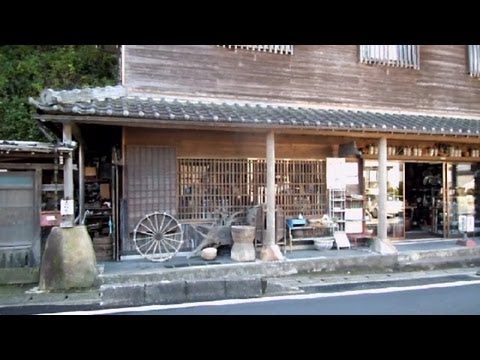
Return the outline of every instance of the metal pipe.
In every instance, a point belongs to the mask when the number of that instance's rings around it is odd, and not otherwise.
[[[78,170],[79,192],[79,211],[80,225],[84,225],[85,199],[85,186],[84,169],[85,171],[84,164],[85,161],[84,156],[84,146],[83,141],[79,140]]]

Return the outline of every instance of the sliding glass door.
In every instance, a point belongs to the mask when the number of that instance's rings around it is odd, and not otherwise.
[[[405,235],[404,190],[404,167],[403,162],[397,161],[388,161],[387,166],[387,201],[386,205],[387,219],[387,236],[392,239],[403,239]],[[377,233],[379,208],[378,210],[378,161],[374,160],[366,160],[364,167],[364,178],[366,205],[365,203],[366,223],[367,231],[374,235],[378,234]]]
[[[445,207],[447,210],[443,215],[445,219],[444,224],[444,231],[445,237],[461,237],[465,231],[471,236],[480,228],[479,209],[480,188],[479,184],[480,178],[480,168],[478,164],[472,163],[444,163],[445,189]]]

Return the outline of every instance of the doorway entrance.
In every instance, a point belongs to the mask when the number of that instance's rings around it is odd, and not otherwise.
[[[444,201],[443,196],[443,163],[417,163],[407,162],[405,165],[405,239],[413,239],[429,237],[442,237],[444,233],[443,210]]]
[[[387,201],[386,205],[387,221],[387,237],[392,240],[401,239],[409,240],[431,238],[445,238],[462,237],[465,232],[469,236],[477,236],[480,232],[480,163],[420,162],[387,161]],[[378,162],[374,160],[366,160],[364,164],[364,187],[366,200],[365,207],[365,227],[367,232],[373,236],[377,234],[378,220]]]

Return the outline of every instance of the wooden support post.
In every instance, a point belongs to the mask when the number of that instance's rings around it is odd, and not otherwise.
[[[387,239],[387,214],[386,210],[387,200],[387,141],[385,137],[383,137],[379,140],[378,147],[378,200],[378,226],[377,235],[380,240],[384,240]]]
[[[264,261],[270,261],[283,260],[284,258],[278,246],[275,242],[275,210],[276,206],[275,189],[275,139],[273,131],[269,131],[266,140],[266,162],[267,168],[266,201],[267,208],[266,221],[266,230],[265,239],[263,239],[263,246],[261,252],[261,259]]]
[[[386,210],[387,202],[387,139],[383,137],[379,139],[378,148],[378,191],[379,189],[378,198],[378,221],[377,236],[372,245],[372,250],[382,254],[393,254],[397,253],[395,246],[388,240],[387,233],[387,208]]]
[[[73,153],[69,153],[64,159],[63,171],[64,193],[63,200],[69,200],[73,201],[74,197],[73,178],[73,161],[72,159]],[[72,127],[70,123],[63,123],[63,143],[69,145],[72,141]],[[74,227],[74,214],[63,215],[63,220],[60,227]]]
[[[85,178],[84,174],[85,170],[85,142],[82,135],[80,128],[77,124],[71,122],[71,127],[73,136],[77,141],[79,145],[78,150],[78,187],[79,217],[79,224],[83,226],[83,217],[85,210]]]

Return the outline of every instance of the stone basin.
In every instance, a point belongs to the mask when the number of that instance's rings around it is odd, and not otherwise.
[[[231,232],[233,243],[231,251],[231,259],[235,261],[243,262],[248,261],[255,261],[255,248],[253,243],[255,238],[255,227],[246,225],[232,225],[231,228]]]

